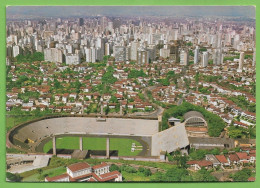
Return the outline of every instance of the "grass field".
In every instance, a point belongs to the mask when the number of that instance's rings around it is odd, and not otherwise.
[[[137,155],[140,151],[140,150],[132,152],[131,151],[131,147],[133,142],[137,145],[141,145],[140,143],[135,140],[122,138],[110,138],[110,150],[118,150],[118,155],[121,156],[133,156]],[[106,138],[87,137],[83,137],[83,149],[88,150],[105,150],[106,148]],[[79,149],[79,138],[77,137],[65,137],[61,138],[57,138],[56,143],[56,148],[59,149]],[[52,140],[45,144],[45,145],[43,149],[46,154],[51,148],[52,150]]]
[[[66,167],[63,166],[59,167],[50,169],[42,170],[42,171],[40,174],[38,171],[32,175],[25,177],[24,177],[22,181],[27,182],[44,181],[45,176],[53,177],[59,175],[60,175],[66,172]]]

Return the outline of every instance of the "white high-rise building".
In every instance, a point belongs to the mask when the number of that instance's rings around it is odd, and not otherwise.
[[[21,47],[17,45],[16,45],[14,46],[13,47],[13,57],[15,57],[21,53]]]
[[[216,48],[218,49],[214,49],[213,54],[213,64],[215,65],[219,65],[223,64],[223,56],[221,48]]]
[[[202,57],[202,67],[207,67],[208,63],[208,52],[203,52]]]
[[[197,45],[194,51],[194,64],[197,64],[199,61],[199,48]]]
[[[61,49],[53,48],[48,48],[44,49],[44,60],[46,61],[55,62],[55,63],[57,62],[62,63],[63,61],[63,51]]]
[[[95,56],[97,56],[96,53],[96,49],[93,47],[91,47],[91,61],[92,63],[96,62],[97,57]]]
[[[86,58],[86,62],[92,62],[92,63],[96,62],[97,58],[97,50],[93,47],[89,48],[86,48],[85,50]]]
[[[143,49],[139,49],[137,53],[137,63],[140,65],[144,65],[149,63],[148,51],[146,51]]]
[[[86,48],[85,50],[86,58],[86,62],[91,62],[92,59],[91,58],[92,55],[91,50],[90,48]]]
[[[238,71],[238,72],[242,72],[243,68],[244,60],[244,52],[240,52],[239,64]]]
[[[136,61],[137,59],[137,51],[140,45],[139,42],[134,41],[134,42],[131,43],[131,60],[132,60]]]
[[[104,46],[105,42],[104,44],[104,39],[99,37],[99,39],[98,37],[95,43],[96,50],[98,48],[100,48],[100,53],[102,54],[100,54],[102,57],[103,60],[104,52]]]
[[[189,63],[189,55],[187,51],[188,50],[182,50],[180,53],[180,65],[185,65],[186,67]]]
[[[127,60],[126,59],[126,50],[124,46],[114,46],[113,51],[115,59],[116,62],[123,61]]]
[[[160,56],[164,58],[166,58],[170,57],[170,49],[163,48],[161,49],[160,50]]]
[[[76,65],[80,63],[80,54],[67,54],[65,58],[66,62],[66,64],[71,65]]]

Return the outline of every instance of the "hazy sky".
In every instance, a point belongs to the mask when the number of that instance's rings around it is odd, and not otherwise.
[[[149,16],[153,15],[158,16],[158,15],[165,16],[233,16],[248,17],[255,18],[255,6],[9,6],[6,10],[7,18],[12,17],[15,15],[21,15],[24,17],[31,17],[35,16],[37,17],[41,16],[48,17],[62,17],[87,16],[101,14],[99,15],[114,16],[119,16],[126,15],[124,16],[134,15],[141,16],[145,15]]]

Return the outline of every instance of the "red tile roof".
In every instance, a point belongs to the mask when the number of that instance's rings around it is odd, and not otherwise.
[[[80,162],[80,163],[73,164],[67,167],[68,168],[73,172],[75,172],[83,169],[90,168],[90,165],[84,162]]]
[[[250,177],[249,176],[248,181],[255,181],[255,177]]]
[[[85,174],[80,176],[74,177],[74,178],[70,176],[70,182],[75,182],[82,179],[86,179],[85,178],[93,176],[93,173],[87,173],[89,174]]]
[[[231,154],[228,156],[231,162],[235,162],[236,160],[236,162],[240,160],[239,159],[237,155],[235,154]]]
[[[65,174],[57,175],[59,176],[50,177],[46,177],[46,180],[49,182],[53,182],[58,180],[61,179],[68,177],[70,176],[66,173]]]
[[[215,155],[215,156],[220,163],[228,163],[228,162],[225,156],[223,155]]]
[[[248,154],[245,152],[237,152],[236,154],[240,160],[248,160],[249,158]]]
[[[188,165],[197,164],[201,167],[211,166],[213,163],[211,161],[203,160],[198,161],[196,160],[191,160],[193,161],[188,161],[187,163]]]
[[[97,169],[102,168],[110,165],[106,164],[108,163],[103,162],[102,163],[98,165],[92,166],[93,169]]]
[[[104,174],[100,175],[101,179],[101,181],[107,181],[112,180],[119,177],[117,176],[120,176],[120,172],[116,171],[114,171]]]

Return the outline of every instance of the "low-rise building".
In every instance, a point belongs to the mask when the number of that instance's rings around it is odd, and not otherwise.
[[[61,175],[60,175],[53,177],[47,177],[45,178],[45,182],[95,182],[101,182],[118,181],[122,181],[122,175],[120,172],[116,171],[110,172],[109,170],[109,166],[107,163],[103,162],[99,165],[91,166],[87,163],[83,162],[78,162],[80,163],[73,164],[67,167],[67,172]]]

